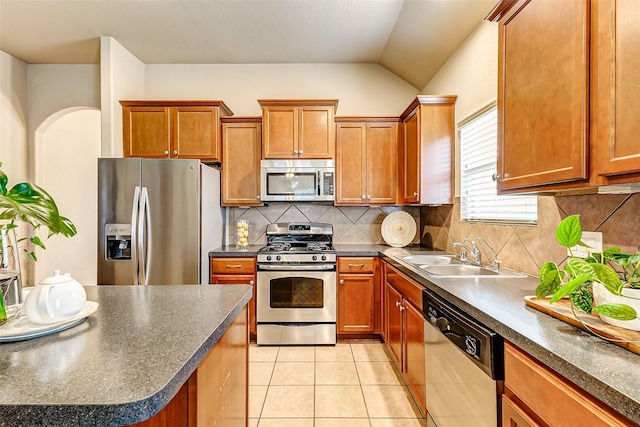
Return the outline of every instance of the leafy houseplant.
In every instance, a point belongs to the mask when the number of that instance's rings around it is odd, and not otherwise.
[[[594,312],[602,316],[618,321],[627,321],[637,319],[639,314],[631,305],[618,302],[594,305],[594,287],[604,286],[607,292],[619,297],[628,298],[629,302],[640,299],[622,293],[627,288],[640,288],[640,252],[632,255],[620,253],[620,249],[616,247],[609,248],[601,253],[594,253],[585,259],[573,257],[571,248],[578,245],[587,247],[581,240],[582,230],[579,215],[573,215],[562,220],[556,230],[556,240],[563,246],[568,247],[571,255],[563,269],[559,268],[554,262],[547,262],[540,267],[539,276],[541,282],[536,291],[536,296],[541,299],[551,295],[551,304],[567,296],[575,309],[590,314]],[[620,266],[621,272],[614,269],[612,265]]]
[[[52,197],[43,189],[30,183],[18,183],[9,189],[7,176],[0,168],[0,271],[3,277],[3,287],[6,291],[5,283],[18,282],[16,289],[21,289],[18,254],[22,252],[27,254],[29,258],[35,261],[36,257],[34,250],[35,246],[46,249],[45,245],[37,235],[31,233],[28,238],[16,239],[14,234],[19,222],[27,223],[37,230],[42,227],[48,229],[48,237],[58,234],[69,237],[76,235],[76,228],[69,219],[60,215],[56,204]],[[4,311],[2,307],[4,299],[0,288],[0,320]],[[15,255],[16,261],[14,266],[9,266],[10,252]],[[20,246],[21,242],[26,243],[25,248]],[[22,296],[17,296],[19,302]],[[25,242],[28,239],[31,245]]]

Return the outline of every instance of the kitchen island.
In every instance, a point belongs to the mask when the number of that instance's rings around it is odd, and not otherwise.
[[[116,426],[137,423],[151,418],[169,404],[176,395],[187,391],[199,379],[198,387],[205,385],[202,377],[194,378],[230,329],[240,330],[240,338],[229,346],[245,355],[237,360],[240,380],[244,379],[244,403],[246,411],[247,317],[246,305],[251,296],[251,286],[222,286],[170,285],[165,286],[112,286],[86,287],[87,299],[99,303],[98,310],[80,324],[62,332],[21,342],[0,343],[0,426]]]

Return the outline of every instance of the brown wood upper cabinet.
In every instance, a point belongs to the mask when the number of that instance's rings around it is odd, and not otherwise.
[[[222,206],[257,206],[262,205],[260,198],[260,170],[261,148],[261,117],[251,118],[229,117],[222,120]]]
[[[392,205],[397,203],[398,186],[397,181],[397,146],[398,118],[378,119],[350,118],[336,118],[336,184],[335,205]]]
[[[220,117],[229,116],[233,114],[222,101],[120,101],[123,108],[123,145],[125,157],[166,158],[192,158],[213,162],[221,162],[220,125]]]
[[[454,107],[457,96],[421,96],[417,97],[403,113],[401,117],[403,124],[403,139],[402,144],[403,160],[403,198],[404,204],[449,204],[453,202],[454,186],[454,160],[453,156],[455,139],[455,124]]]
[[[497,180],[499,193],[566,190],[640,181],[640,146],[635,139],[640,131],[640,87],[633,81],[640,64],[640,3],[633,0],[588,0],[557,2],[519,0],[500,2],[487,18],[499,22],[498,144]]]
[[[335,129],[334,118],[338,100],[259,100],[263,114],[262,159],[285,159],[300,158],[315,159],[334,158],[335,142]]]

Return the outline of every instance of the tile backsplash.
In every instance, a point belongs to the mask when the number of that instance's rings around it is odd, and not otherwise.
[[[329,204],[309,203],[273,203],[262,207],[242,208],[228,208],[228,224],[227,228],[228,244],[233,244],[235,232],[233,228],[238,219],[245,219],[249,221],[250,232],[249,237],[249,244],[256,245],[264,245],[266,241],[266,226],[271,223],[284,222],[314,222],[329,223],[333,225],[334,233],[334,243],[345,244],[385,244],[381,234],[381,226],[384,219],[388,214],[400,210],[406,211],[414,218],[419,230],[420,208],[416,207],[337,207]],[[419,243],[418,232],[413,242]]]
[[[568,215],[580,214],[583,231],[595,231],[603,233],[603,248],[617,246],[625,253],[636,253],[640,244],[640,193],[630,194],[606,195],[538,196],[538,225],[504,225],[460,222],[460,202],[446,206],[421,208],[421,233],[437,248],[453,252],[453,242],[461,242],[465,236],[470,239],[479,236],[486,240],[497,253],[502,266],[536,276],[541,264],[550,261],[560,264],[567,258],[566,249],[558,244],[555,238],[555,230],[559,222]],[[484,259],[491,262],[492,258],[489,250]]]
[[[274,203],[263,207],[247,208],[228,208],[228,244],[234,244],[234,224],[239,219],[247,219],[250,225],[249,244],[263,246],[266,242],[266,224],[280,222],[323,222],[332,224],[334,228],[334,243],[345,244],[385,244],[381,234],[381,223],[387,215],[398,210],[405,210],[414,217],[419,231],[411,244],[417,244],[421,241],[429,243],[435,248],[453,252],[453,243],[462,241],[464,237],[471,239],[480,236],[497,252],[501,266],[536,276],[541,264],[551,261],[561,264],[567,257],[566,250],[555,241],[555,230],[559,222],[568,215],[579,214],[584,231],[598,231],[603,233],[603,244],[604,248],[616,246],[626,253],[636,253],[640,244],[640,193],[612,195],[538,196],[538,223],[534,225],[503,225],[487,223],[472,223],[460,221],[460,202],[438,207],[337,207],[329,204],[309,203]],[[492,262],[491,251],[485,250],[483,256],[484,261]]]

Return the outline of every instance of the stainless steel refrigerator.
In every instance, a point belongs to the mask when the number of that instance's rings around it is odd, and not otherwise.
[[[190,284],[207,284],[209,275],[208,252],[222,245],[223,223],[223,212],[220,203],[220,171],[195,160],[179,159],[102,158],[98,164],[98,284],[133,285]]]

